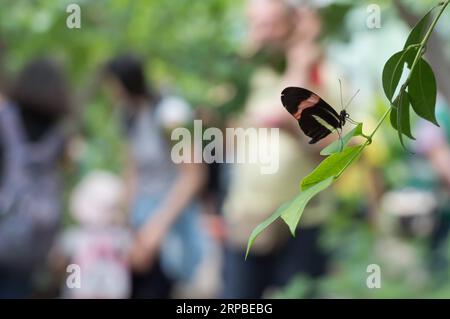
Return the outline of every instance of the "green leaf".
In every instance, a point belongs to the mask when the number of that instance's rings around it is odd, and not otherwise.
[[[410,105],[410,99],[408,94],[405,90],[395,103],[395,108],[391,109],[390,119],[392,127],[398,131],[400,141],[403,147],[405,147],[403,140],[403,134],[409,138],[415,140],[415,139],[412,135],[411,131],[410,118],[410,111],[409,113]]]
[[[411,31],[405,44],[404,49],[404,50],[408,48],[409,46],[413,45],[417,45],[421,43],[425,36],[428,27],[430,23],[431,13],[433,10],[432,8],[416,25]],[[407,61],[409,67],[411,67],[412,63],[412,61]]]
[[[358,125],[342,137],[342,142],[340,139],[333,142],[323,149],[320,153],[320,155],[325,155],[323,156],[330,155],[336,153],[341,152],[341,148],[345,147],[348,144],[352,137],[357,136],[361,136],[362,134],[362,123],[359,123]]]
[[[339,175],[344,168],[349,165],[355,160],[356,160],[363,146],[364,145],[358,145],[360,146],[349,147],[342,151],[343,152],[333,154],[329,156],[318,165],[316,169],[304,178],[301,183],[301,190],[305,191],[309,188],[331,177],[335,177]]]
[[[330,177],[322,181],[301,192],[290,204],[284,211],[281,216],[282,218],[288,226],[293,236],[295,236],[295,232],[298,224],[305,208],[309,201],[316,195],[320,192],[324,190],[331,185],[334,180],[334,177]]]
[[[386,96],[391,103],[396,90],[399,84],[400,79],[404,69],[404,65],[410,58],[406,51],[401,51],[396,53],[389,58],[384,67],[382,75],[382,82],[384,91]]]
[[[433,70],[429,64],[422,58],[420,59],[412,72],[410,76],[410,80],[408,90],[412,107],[417,115],[429,121],[438,126],[439,125],[436,119],[435,112],[437,93],[437,85]]]
[[[272,215],[257,226],[252,232],[249,238],[246,251],[246,257],[244,258],[247,258],[248,254],[256,239],[262,232],[280,217],[286,209],[290,206],[291,202],[287,202],[280,206]]]

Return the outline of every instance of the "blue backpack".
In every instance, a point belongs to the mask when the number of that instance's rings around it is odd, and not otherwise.
[[[7,105],[0,113],[0,145],[3,154],[2,173],[0,184],[0,269],[27,272],[44,263],[58,227],[61,209],[60,204],[60,186],[58,181],[57,162],[64,144],[64,139],[60,128],[56,127],[50,131],[37,143],[27,143],[16,109],[13,105]]]

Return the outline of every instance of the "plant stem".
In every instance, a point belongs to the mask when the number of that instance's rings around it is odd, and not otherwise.
[[[375,128],[369,136],[369,138],[371,138],[366,141],[369,142],[371,141],[369,140],[373,138],[373,137],[382,124],[386,118],[390,113],[393,107],[392,104],[388,109],[383,115],[380,119]]]

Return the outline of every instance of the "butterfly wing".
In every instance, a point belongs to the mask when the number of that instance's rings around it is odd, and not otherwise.
[[[307,89],[295,87],[289,87],[283,90],[281,98],[283,105],[288,111],[298,122],[300,127],[305,134],[311,138],[310,144],[313,144],[330,134],[334,130],[341,127],[339,115],[331,106],[317,95]]]
[[[327,125],[324,125],[326,122],[322,120],[320,116],[317,115],[318,111],[316,110],[310,109],[304,111],[301,118],[298,121],[299,125],[302,130],[307,136],[312,137],[308,144],[313,144],[322,139],[331,133],[333,129]],[[318,112],[323,113],[322,110]]]

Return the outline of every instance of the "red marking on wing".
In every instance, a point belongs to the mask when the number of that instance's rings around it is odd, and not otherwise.
[[[298,120],[300,119],[302,111],[303,110],[299,108],[295,114],[292,115]]]
[[[304,109],[315,106],[320,100],[320,99],[321,98],[314,94],[311,94],[311,95],[308,99],[304,100],[299,103],[297,112],[292,115],[298,120],[301,118],[301,114]]]

